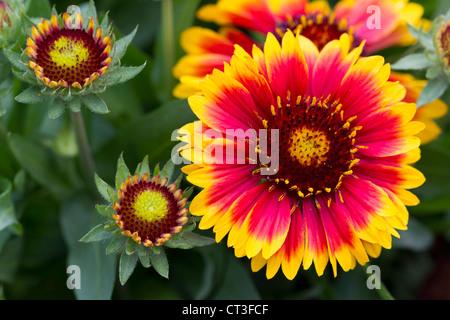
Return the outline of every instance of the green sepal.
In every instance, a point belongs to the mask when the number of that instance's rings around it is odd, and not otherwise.
[[[194,187],[192,186],[190,186],[186,188],[183,192],[183,197],[185,198],[189,198],[192,194],[194,190]]]
[[[137,245],[136,248],[137,254],[138,252],[139,259],[143,267],[148,268],[151,266],[149,249],[148,249],[143,245]]]
[[[131,255],[135,253],[136,249],[136,245],[137,243],[130,237],[129,236],[126,244],[125,249],[126,254]]]
[[[81,100],[83,104],[87,106],[88,109],[95,113],[100,114],[105,114],[109,112],[109,110],[105,102],[96,94],[87,94],[89,95],[82,96]]]
[[[110,86],[118,84],[123,83],[134,78],[135,77],[143,70],[146,65],[145,61],[143,65],[137,66],[122,67],[118,67],[112,70],[106,75],[105,86]]]
[[[187,242],[192,244],[197,247],[201,246],[205,246],[209,245],[214,244],[216,243],[215,239],[203,236],[196,233],[190,232],[185,232],[180,238]]]
[[[124,161],[123,157],[123,153],[121,153],[118,160],[117,165],[117,169],[115,178],[115,182],[116,190],[119,190],[123,182],[125,182],[127,178],[131,176],[130,172],[127,166]]]
[[[39,83],[37,79],[34,75],[30,75],[30,71],[28,70],[25,71],[25,72],[12,69],[12,73],[20,80],[30,84],[33,86],[35,86],[39,85]]]
[[[428,32],[423,31],[422,27],[419,29],[409,24],[408,23],[407,27],[410,34],[416,39],[417,39],[420,44],[426,49],[432,51],[436,48],[434,48],[433,38],[430,36]]]
[[[403,57],[391,65],[391,69],[394,70],[418,70],[425,69],[433,65],[433,62],[429,60],[427,56],[423,53],[414,53]]]
[[[33,104],[41,102],[44,98],[40,88],[35,86],[31,86],[26,89],[17,96],[16,95],[15,100],[21,103],[28,104]]]
[[[160,249],[159,253],[157,254],[156,254],[154,249],[148,252],[150,252],[150,262],[153,267],[158,274],[159,274],[163,277],[168,279],[169,273],[169,264],[165,253],[163,249]]]
[[[86,242],[84,243],[93,242],[104,240],[109,238],[112,236],[110,232],[106,230],[103,224],[99,224],[93,228],[84,236],[80,239],[80,242]]]
[[[115,193],[115,190],[108,184],[99,177],[97,173],[94,175],[94,179],[97,189],[102,197],[107,201],[110,202],[111,200],[111,195]]]
[[[116,41],[114,45],[114,51],[113,55],[115,60],[120,60],[125,54],[128,47],[131,43],[137,31],[138,27],[137,25],[134,30],[131,33],[124,37]]]
[[[120,256],[119,267],[119,279],[121,284],[124,285],[132,274],[136,266],[138,258],[138,256],[133,254],[131,255],[126,254],[125,249]]]
[[[95,207],[98,213],[103,216],[109,217],[109,215],[107,211],[108,206],[106,205],[101,205],[97,204]]]
[[[121,235],[119,235],[112,240],[107,247],[105,253],[107,255],[116,253],[120,251],[124,246],[127,240],[127,238]]]
[[[161,172],[161,176],[163,177],[167,177],[169,181],[170,181],[173,175],[175,168],[175,166],[173,162],[169,160],[170,161],[167,161],[163,167],[162,171]]]
[[[136,168],[135,173],[136,174],[140,177],[144,174],[146,173],[150,177],[151,174],[149,166],[148,155],[146,155],[141,163],[140,162]]]
[[[449,83],[446,77],[439,77],[434,79],[429,80],[423,89],[419,97],[416,102],[417,107],[420,107],[433,101],[439,98],[445,91],[448,87]]]
[[[57,98],[55,98],[53,102],[50,106],[48,114],[50,119],[55,119],[62,115],[66,109],[67,108],[67,104],[64,100]]]
[[[71,100],[69,101],[68,102],[68,106],[71,111],[77,113],[75,112],[79,112],[81,109],[81,100],[79,96],[73,96]]]
[[[177,238],[179,239],[171,239],[165,242],[164,245],[170,248],[183,249],[190,249],[195,247],[195,244],[186,240],[182,238]]]
[[[13,67],[25,72],[26,71],[28,70],[28,66],[22,61],[22,55],[19,53],[6,48],[2,50],[5,56],[9,61]]]

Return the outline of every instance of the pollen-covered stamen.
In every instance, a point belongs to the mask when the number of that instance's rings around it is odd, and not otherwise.
[[[276,174],[264,176],[264,178],[286,188],[288,190],[296,193],[301,197],[306,197],[324,192],[330,192],[338,189],[344,176],[352,174],[351,167],[359,161],[355,157],[358,148],[355,144],[355,137],[360,127],[356,127],[351,123],[355,118],[345,119],[341,105],[337,102],[328,103],[328,99],[322,100],[309,97],[305,99],[298,98],[296,105],[283,105],[280,98],[278,103],[277,112],[273,112],[272,119],[265,120],[268,130],[274,129],[279,130],[279,141],[269,141],[269,143],[279,143],[279,167]],[[268,150],[272,148],[264,148]]]
[[[97,32],[101,38],[93,37],[93,20],[91,17],[87,31],[82,29],[83,23],[82,17],[79,12],[75,18],[75,24],[67,13],[63,15],[64,24],[61,28],[57,18],[54,14],[49,22],[44,20],[31,30],[32,37],[27,39],[27,53],[32,60],[29,64],[34,71],[37,77],[50,87],[60,86],[81,88],[88,85],[93,81],[106,72],[112,60],[109,56],[111,49],[111,37],[102,38],[103,32]]]
[[[168,179],[156,179],[159,177],[154,177],[151,182],[147,174],[143,174],[140,178],[136,175],[127,179],[122,185],[118,193],[119,199],[119,203],[114,203],[114,209],[117,213],[112,217],[116,220],[119,227],[123,229],[123,234],[132,237],[137,243],[142,243],[146,246],[161,245],[166,241],[171,238],[173,234],[181,231],[184,224],[188,221],[187,210],[184,206],[186,203],[186,199],[182,199],[182,190],[176,190],[176,184],[166,185]]]
[[[346,33],[351,37],[352,41],[353,47],[358,47],[361,41],[354,36],[352,27],[349,27],[347,21],[344,19],[340,20],[336,20],[333,13],[329,16],[320,13],[310,15],[300,15],[294,18],[290,16],[287,16],[285,21],[278,23],[275,33],[280,41],[287,30],[291,30],[295,34],[299,33],[312,41],[318,48],[320,51],[329,41],[339,39],[342,34]]]
[[[436,35],[436,39],[437,49],[439,54],[442,58],[442,61],[444,65],[448,68],[450,68],[450,21],[447,21],[441,25]]]

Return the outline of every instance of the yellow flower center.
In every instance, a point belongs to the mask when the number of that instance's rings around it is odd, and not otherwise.
[[[162,193],[154,190],[147,190],[140,193],[136,198],[133,207],[136,216],[148,222],[155,222],[160,220],[164,218],[168,213],[168,202]]]
[[[81,40],[66,37],[62,36],[56,41],[54,43],[49,53],[50,58],[57,66],[69,68],[87,60],[89,57],[89,49],[85,45],[85,43]]]
[[[321,131],[317,131],[306,128],[303,127],[294,131],[290,138],[291,144],[288,150],[291,156],[304,166],[317,166],[326,161],[328,157],[327,156],[330,149],[330,143],[325,134]]]

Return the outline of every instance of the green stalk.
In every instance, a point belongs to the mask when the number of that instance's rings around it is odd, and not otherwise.
[[[95,164],[91,151],[86,132],[84,121],[81,112],[74,112],[70,111],[71,118],[74,130],[76,134],[79,153],[83,174],[85,175],[85,178],[91,188],[96,189],[95,187],[94,176],[96,171]]]
[[[0,142],[7,143],[8,131],[2,120],[0,118]]]
[[[172,75],[172,69],[175,63],[175,45],[174,32],[173,9],[173,0],[163,0],[161,8],[162,20],[162,27],[163,39],[162,43],[164,55],[163,59],[164,63],[164,67],[163,74],[167,76],[167,86],[171,91],[173,88],[175,83],[175,79]],[[172,92],[169,92],[170,97]]]
[[[391,293],[390,292],[381,280],[380,278],[380,289],[375,289],[382,300],[395,300]],[[369,277],[370,272],[368,272],[367,267],[368,269],[368,264],[367,264],[363,266],[362,267],[366,276]]]

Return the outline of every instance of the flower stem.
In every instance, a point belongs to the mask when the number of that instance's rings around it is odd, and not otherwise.
[[[164,61],[164,74],[166,74],[168,78],[168,88],[172,89],[174,85],[175,81],[172,75],[172,68],[175,62],[175,49],[174,32],[173,9],[173,0],[163,0],[161,8],[162,20],[163,43]]]
[[[378,279],[380,286],[380,288],[377,288],[375,289],[382,300],[395,300],[395,299],[387,288],[381,280],[382,279]],[[367,265],[362,266],[363,269],[367,277],[372,274],[368,269],[369,265],[365,264]]]
[[[86,132],[84,121],[81,112],[74,112],[70,111],[71,118],[74,129],[76,134],[79,152],[80,158],[81,163],[84,175],[90,186],[95,190],[94,177],[96,171],[95,164],[91,151]]]

